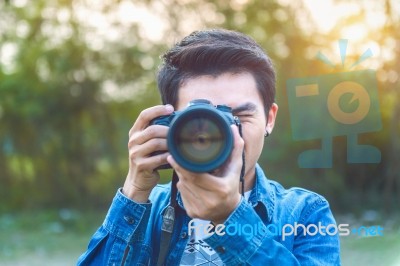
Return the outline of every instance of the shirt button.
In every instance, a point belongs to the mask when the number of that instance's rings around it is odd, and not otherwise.
[[[181,238],[184,239],[187,237],[187,233],[185,232],[184,231],[181,235]]]
[[[133,217],[128,216],[124,216],[124,220],[129,224],[133,224],[135,221]]]
[[[218,248],[217,246],[215,250],[219,253],[224,253],[225,252],[225,248],[222,246],[218,246]]]

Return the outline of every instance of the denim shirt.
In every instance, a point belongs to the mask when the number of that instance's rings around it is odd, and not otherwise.
[[[267,179],[259,165],[256,165],[256,180],[248,201],[242,199],[240,203],[224,223],[226,234],[213,234],[204,240],[208,244],[216,251],[225,265],[340,265],[339,239],[336,228],[336,224],[328,203],[322,196],[304,189],[298,188],[284,189],[279,183]],[[78,259],[78,265],[156,265],[159,252],[162,216],[163,211],[169,202],[170,192],[170,184],[156,186],[150,195],[148,203],[137,203],[127,198],[119,190],[114,199],[103,224],[94,234],[85,253]],[[188,225],[191,219],[185,212],[179,192],[177,198],[178,204],[174,228],[171,241],[170,251],[166,259],[166,266],[179,265],[184,250],[189,238]],[[317,226],[323,227],[329,226],[328,234],[324,230],[317,232]],[[228,234],[228,227],[239,229],[232,233]]]

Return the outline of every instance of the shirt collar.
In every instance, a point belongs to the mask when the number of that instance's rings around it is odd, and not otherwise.
[[[256,163],[255,172],[255,182],[253,187],[248,202],[254,207],[260,202],[263,204],[267,211],[268,220],[271,221],[272,216],[274,211],[275,201],[275,195],[274,191],[271,186],[261,167]],[[180,194],[178,190],[177,197],[177,201],[179,206],[184,210],[183,202]]]
[[[255,183],[249,198],[249,202],[254,208],[259,202],[264,205],[267,211],[268,220],[270,221],[272,217],[274,211],[275,201],[275,194],[273,189],[270,184],[261,167],[256,163],[255,172],[256,170],[255,177]]]

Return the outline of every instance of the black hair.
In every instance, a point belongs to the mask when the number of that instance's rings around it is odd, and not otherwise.
[[[275,99],[275,73],[271,60],[263,50],[253,39],[246,35],[238,32],[222,29],[212,29],[210,30],[196,31],[187,36],[165,53],[162,57],[163,62],[160,67],[157,78],[159,90],[163,104],[169,104],[176,106],[178,99],[178,89],[186,80],[204,75],[210,75],[216,77],[225,73],[240,73],[247,72],[253,75],[257,85],[257,88],[263,100],[266,113],[268,111]]]

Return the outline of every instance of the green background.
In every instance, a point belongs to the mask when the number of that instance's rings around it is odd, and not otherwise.
[[[142,109],[160,103],[155,81],[160,54],[181,38],[196,29],[218,27],[238,30],[251,36],[262,45],[273,60],[278,74],[277,86],[278,120],[273,133],[267,140],[260,161],[268,176],[287,187],[299,186],[316,191],[328,199],[339,223],[349,223],[352,227],[378,225],[385,227],[384,237],[342,237],[342,265],[400,265],[399,249],[400,245],[400,165],[398,155],[400,151],[400,91],[399,87],[400,53],[399,3],[395,0],[375,1],[292,1],[283,0],[267,1],[256,0],[214,1],[201,0],[127,1],[7,0],[0,3],[0,265],[72,265],[84,250],[92,233],[101,224],[114,193],[123,184],[128,168],[128,131]],[[379,164],[348,164],[346,160],[346,138],[340,135],[333,138],[333,163],[331,168],[299,168],[297,158],[302,151],[319,147],[320,140],[297,141],[292,138],[286,83],[288,79],[318,76],[345,71],[370,46],[374,55],[351,70],[373,69],[376,73],[378,96],[382,126],[381,131],[359,134],[359,142],[376,146],[383,155]],[[345,65],[341,66],[337,40],[348,38],[348,54]],[[330,66],[316,59],[317,52],[325,54],[334,64]],[[333,6],[327,16],[322,16],[325,5]],[[162,175],[163,182],[168,182],[170,173],[166,170]],[[335,11],[337,6],[343,6],[343,12]],[[310,120],[319,115],[315,112],[310,114]]]

